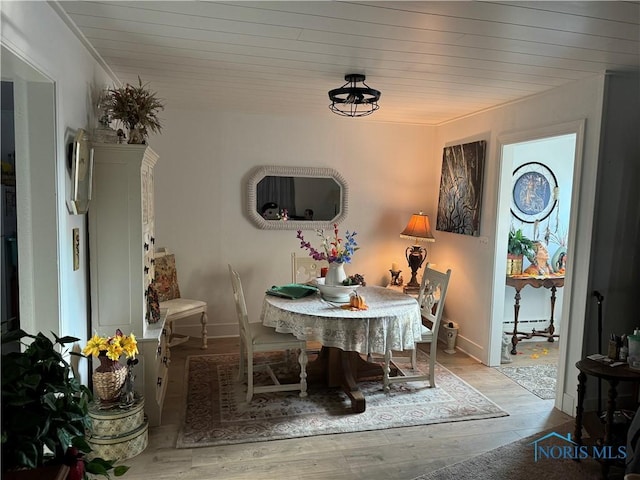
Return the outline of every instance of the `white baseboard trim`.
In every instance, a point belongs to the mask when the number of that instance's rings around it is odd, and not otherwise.
[[[458,333],[457,340],[456,345],[457,343],[456,349],[468,355],[477,361],[486,365],[486,361],[481,360],[486,354],[485,348],[463,336]]]

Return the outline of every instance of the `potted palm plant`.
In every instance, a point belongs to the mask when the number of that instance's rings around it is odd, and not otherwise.
[[[143,84],[138,76],[139,86],[128,84],[122,87],[109,89],[106,107],[111,113],[113,118],[122,122],[128,130],[129,134],[128,143],[133,144],[145,144],[149,132],[160,133],[162,127],[158,115],[159,111],[164,110],[164,106],[161,100],[157,98],[157,93],[150,90],[148,84]]]
[[[57,337],[54,333],[54,342],[41,333],[30,335],[21,330],[2,335],[2,343],[19,342],[26,336],[33,341],[21,351],[2,354],[2,462],[3,474],[28,469],[40,469],[47,466],[65,464],[71,468],[68,479],[77,480],[88,478],[92,475],[121,476],[129,469],[125,466],[114,467],[113,462],[99,458],[87,459],[86,455],[92,451],[84,436],[90,426],[89,403],[92,398],[90,390],[76,379],[70,365],[65,359],[61,350],[66,345],[80,340],[73,337]]]
[[[514,229],[512,228],[509,233],[508,242],[507,267],[507,275],[518,275],[522,273],[523,257],[533,255],[534,251],[534,245],[533,241],[526,237],[523,233],[521,229]]]

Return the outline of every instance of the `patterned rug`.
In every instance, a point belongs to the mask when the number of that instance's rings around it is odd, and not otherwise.
[[[294,438],[317,435],[354,432],[499,417],[509,415],[493,402],[441,365],[437,365],[436,378],[438,388],[428,388],[428,382],[393,383],[391,393],[387,395],[382,391],[381,380],[359,383],[366,400],[366,412],[358,414],[352,413],[348,397],[340,390],[309,384],[308,397],[300,399],[299,392],[280,392],[255,395],[249,406],[245,401],[246,385],[237,382],[239,355],[217,354],[189,356],[185,370],[186,393],[184,421],[179,431],[176,448],[189,448]],[[260,362],[278,363],[274,370],[279,377],[295,376],[295,361],[286,363],[282,355],[270,354],[260,357]],[[268,383],[266,373],[256,373],[256,384]],[[421,368],[428,369],[426,355],[420,355],[419,362]]]
[[[555,399],[556,389],[557,365],[553,364],[540,364],[529,366],[512,366],[496,367],[496,369],[524,388],[536,395],[542,399]]]
[[[566,440],[562,438],[573,434],[574,426],[574,420],[568,422],[515,442],[503,446],[459,463],[448,466],[425,474],[412,480],[478,480],[533,479],[556,480],[599,480],[603,478],[601,465],[591,456],[577,461],[557,455],[536,460],[534,452],[534,442],[544,438],[550,433],[555,432],[562,437],[552,436],[546,438],[541,445],[554,451],[564,451],[568,448]],[[617,472],[611,471],[612,475],[607,478],[617,478],[622,480],[622,476]]]

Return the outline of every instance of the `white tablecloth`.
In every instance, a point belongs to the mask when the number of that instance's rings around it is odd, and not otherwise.
[[[339,348],[346,351],[356,351],[364,354],[369,353],[385,354],[388,349],[397,351],[414,349],[416,341],[421,337],[421,316],[419,306],[415,298],[393,290],[380,287],[360,287],[357,292],[364,297],[369,309],[357,311],[345,310],[337,304],[323,300],[319,293],[296,300],[292,300],[266,295],[263,302],[261,317],[263,325],[275,328],[277,332],[291,333],[299,339],[318,342],[325,346]]]

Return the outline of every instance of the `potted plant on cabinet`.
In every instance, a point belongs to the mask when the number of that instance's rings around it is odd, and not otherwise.
[[[523,256],[529,256],[534,254],[534,245],[533,241],[526,237],[523,233],[521,229],[511,229],[509,233],[508,243],[507,266],[507,275],[518,275],[522,273]]]
[[[150,91],[147,84],[143,84],[139,76],[139,85],[135,86],[127,83],[124,87],[108,89],[108,98],[104,105],[111,113],[113,118],[122,122],[128,130],[129,135],[128,144],[144,144],[149,131],[160,134],[162,126],[158,117],[158,112],[165,109],[162,101],[156,97],[157,93]]]
[[[58,337],[54,334],[54,342],[41,333],[30,335],[20,330],[2,336],[2,344],[18,341],[27,336],[34,341],[21,351],[2,354],[2,459],[3,477],[24,469],[38,469],[46,466],[64,464],[70,467],[68,480],[89,479],[90,475],[121,476],[129,469],[125,466],[114,466],[112,462],[99,458],[87,460],[86,455],[92,451],[85,438],[86,429],[90,426],[89,405],[92,395],[88,388],[80,383],[73,374],[73,370],[60,351],[66,345],[80,340],[73,337]]]

